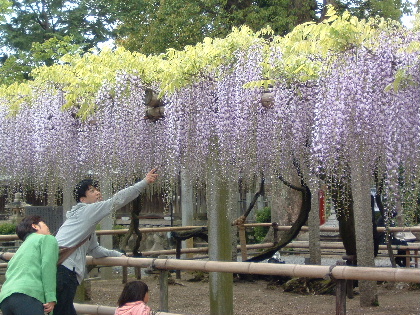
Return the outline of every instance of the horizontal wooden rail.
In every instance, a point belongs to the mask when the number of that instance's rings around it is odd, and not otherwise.
[[[410,227],[390,227],[387,229],[391,232],[420,232],[420,226],[414,226]],[[259,226],[264,227],[272,227],[274,223],[247,223],[242,226],[247,227],[255,227]],[[329,226],[321,226],[319,227],[321,232],[339,232],[339,227]],[[290,226],[277,226],[276,229],[280,231],[287,231],[292,227]],[[301,231],[304,232],[309,231],[309,227],[307,226],[302,226]],[[385,232],[385,227],[377,227],[377,231],[381,232]]]
[[[176,249],[171,249],[167,250],[151,251],[146,251],[142,252],[143,257],[144,256],[173,255],[176,254]],[[285,246],[284,248],[297,249],[305,249],[309,248],[309,241],[293,241]],[[340,249],[344,250],[344,245],[340,242],[320,242],[320,249]],[[194,253],[208,253],[208,247],[196,247],[194,248],[185,248],[181,249],[181,254]],[[399,249],[404,250],[420,250],[420,243],[409,245],[391,245],[392,249],[397,250]],[[274,243],[261,243],[259,244],[250,244],[246,245],[246,249],[264,249],[272,247]],[[13,253],[6,252],[3,256],[7,259],[10,259],[13,255]],[[379,250],[387,250],[387,245],[379,245]],[[0,263],[0,267],[5,267],[8,265]],[[237,249],[240,249],[240,245],[237,245]],[[290,253],[293,254],[293,252]]]
[[[135,267],[149,268],[161,271],[161,277],[166,274],[162,270],[184,270],[210,272],[223,272],[245,274],[255,274],[315,278],[323,278],[330,277],[338,281],[351,280],[386,281],[399,282],[411,282],[420,283],[420,270],[416,269],[395,268],[353,267],[339,264],[330,266],[285,264],[265,263],[237,262],[205,261],[179,260],[174,259],[115,257],[109,257],[97,259],[87,256],[87,265]],[[112,314],[112,308],[106,307],[81,305],[78,312],[87,314],[108,315]]]
[[[323,249],[344,249],[344,246],[342,242],[320,242],[320,248]],[[392,249],[397,250],[397,249],[408,250],[420,250],[420,243],[407,243],[410,245],[391,245]],[[308,248],[309,246],[309,242],[307,241],[294,241],[284,246],[287,248]],[[379,245],[379,249],[382,250],[386,250],[388,246],[384,245]],[[272,243],[265,243],[267,244],[271,244],[272,247]]]
[[[149,233],[164,232],[177,231],[188,230],[200,228],[204,226],[179,226],[175,227],[164,227],[142,228],[139,229],[141,233]],[[117,230],[100,230],[96,231],[97,235],[111,235],[126,234],[130,229],[119,229]],[[420,232],[420,226],[413,227],[390,227],[389,230],[391,232]],[[14,234],[10,235],[0,235],[0,241],[11,241],[18,240],[17,235]],[[339,232],[339,227],[322,226],[320,228],[320,232]],[[255,227],[259,226],[268,227],[272,227],[272,223],[248,223],[243,225],[246,227]],[[289,230],[292,226],[279,226],[275,228],[280,231],[285,231]],[[303,226],[301,229],[302,232],[305,232],[309,230],[308,226]],[[380,232],[385,231],[385,227],[379,227],[376,229]]]
[[[171,249],[167,250],[153,251],[147,251],[141,253],[145,256],[170,255],[176,254],[176,249]],[[322,249],[344,249],[343,243],[339,242],[321,242],[320,247]],[[309,248],[309,241],[293,241],[285,246],[284,248],[300,248],[305,249]],[[185,248],[181,249],[181,254],[188,253],[208,253],[208,247],[196,247],[194,248]],[[405,250],[420,250],[420,242],[412,245],[391,245],[392,249],[396,250],[400,249]],[[247,244],[246,247],[248,249],[264,249],[272,247],[274,243],[261,243],[259,244]],[[384,245],[379,245],[379,250],[386,250],[388,246]],[[240,245],[237,245],[237,249],[240,250]]]
[[[272,275],[298,277],[323,278],[328,275],[336,279],[357,280],[383,281],[404,282],[411,282],[420,283],[420,270],[404,268],[372,267],[334,266],[306,265],[265,263],[239,262],[203,261],[150,258],[116,257],[109,257],[97,259],[87,256],[87,265],[118,266],[150,268],[161,270],[184,270],[210,272],[222,272],[246,274]]]
[[[180,226],[178,227],[165,227],[143,228],[139,228],[140,232],[144,233],[159,232],[163,232],[183,230],[187,230],[201,228],[204,226]],[[420,232],[420,226],[416,226],[412,227],[390,227],[388,228],[390,232]],[[121,234],[125,234],[129,229],[122,229],[120,230],[101,230],[97,231],[97,235]],[[242,225],[245,227],[259,227],[257,226],[266,227],[271,227],[274,225],[271,223],[249,223]],[[324,226],[320,226],[320,232],[339,232],[339,227]],[[286,231],[290,230],[291,226],[278,226],[274,228],[280,231]],[[377,232],[385,232],[385,227],[377,227]],[[309,226],[302,226],[301,231],[305,232],[309,230]]]
[[[145,228],[141,228],[139,229],[141,233],[152,233],[163,232],[178,231],[189,230],[204,227],[202,226],[179,226],[175,227],[161,227]],[[125,234],[130,230],[128,229],[120,229],[116,230],[100,230],[96,231],[97,236],[98,235],[112,235]],[[19,239],[16,234],[12,234],[10,235],[0,235],[0,241],[12,241],[17,240]]]
[[[100,315],[114,315],[116,308],[117,307],[112,307],[97,305],[82,304],[78,303],[74,303],[74,306],[78,314]],[[179,314],[165,312],[161,312],[157,311],[152,314],[159,315],[181,315]]]
[[[0,241],[4,241],[2,242],[9,241],[14,241],[19,239],[16,234],[12,234],[10,235],[0,235]]]
[[[142,233],[149,233],[164,232],[179,231],[195,229],[204,227],[202,226],[178,226],[176,227],[159,227],[145,228],[141,228],[138,230]],[[124,234],[128,232],[130,230],[126,229],[120,229],[118,230],[100,230],[96,231],[97,236],[98,235],[105,235],[120,234]]]

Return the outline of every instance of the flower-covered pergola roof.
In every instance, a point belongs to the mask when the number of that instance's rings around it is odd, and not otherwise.
[[[153,167],[159,167],[163,178],[173,182],[182,169],[187,170],[194,180],[201,181],[209,171],[209,152],[218,152],[216,164],[223,170],[227,180],[248,179],[262,173],[266,176],[289,173],[292,159],[308,166],[308,179],[323,176],[347,176],[344,166],[350,156],[361,155],[368,173],[379,169],[382,177],[387,179],[387,188],[395,191],[398,185],[398,174],[403,166],[410,184],[417,185],[419,140],[419,34],[388,21],[379,20],[361,21],[346,14],[340,18],[334,15],[322,24],[302,24],[286,37],[275,37],[267,30],[256,34],[245,28],[235,30],[225,39],[206,39],[203,43],[159,56],[145,56],[120,49],[77,56],[66,56],[58,65],[36,69],[34,82],[1,88],[0,96],[0,175],[9,179],[10,187],[33,187],[40,191],[46,187],[61,187],[90,173],[122,185],[129,184]],[[148,89],[157,90],[165,105],[165,117],[156,121],[144,119],[144,99]],[[268,89],[273,96],[272,106],[262,106],[261,97]]]

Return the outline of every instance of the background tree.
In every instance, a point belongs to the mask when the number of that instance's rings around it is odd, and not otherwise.
[[[370,0],[368,1],[354,0],[351,6],[347,3],[341,3],[339,6],[343,9],[348,10],[351,14],[360,18],[366,18],[379,16],[380,17],[389,18],[397,21],[401,21],[401,17],[405,14],[413,14],[413,4],[408,1],[404,0]]]
[[[298,24],[314,20],[317,7],[316,1],[310,0],[263,0],[255,1],[233,0],[229,1],[213,0],[195,0],[191,1],[173,0],[158,1],[148,0],[130,2],[118,0],[113,9],[121,20],[117,30],[117,43],[132,51],[139,51],[146,54],[165,52],[167,48],[181,49],[187,45],[194,45],[207,37],[224,37],[231,32],[233,27],[238,27],[245,24],[255,31],[259,30],[268,25],[273,29],[276,34],[283,35],[290,31]]]
[[[41,43],[52,38],[60,40],[67,36],[72,36],[73,43],[78,44],[84,44],[86,49],[94,47],[99,43],[109,39],[112,33],[111,25],[114,21],[109,12],[102,11],[100,6],[96,6],[93,1],[85,0],[63,1],[65,0],[45,0],[41,1],[29,0],[13,0],[11,8],[14,12],[9,15],[4,23],[0,24],[1,41],[1,45],[11,50],[16,50],[29,51],[32,47],[32,43]]]
[[[4,15],[5,14],[11,13],[11,8],[10,8],[12,4],[9,0],[0,0],[0,21],[3,22],[5,18]]]
[[[207,37],[224,37],[235,27],[246,25],[256,32],[269,25],[277,35],[284,35],[291,31],[295,26],[305,22],[322,20],[325,15],[327,5],[332,4],[338,12],[343,13],[346,9],[359,18],[366,18],[378,16],[399,21],[404,13],[408,14],[412,12],[413,5],[407,0],[392,1],[394,0],[348,1],[324,1],[321,5],[315,0],[261,0],[257,1],[241,0],[222,1],[218,0],[197,0],[186,2],[182,0],[167,0],[163,1],[145,0],[130,2],[118,0],[109,7],[119,21],[117,29],[117,43],[132,51],[138,51],[146,54],[155,53],[163,53],[167,48],[182,49],[187,45],[194,45]]]
[[[5,1],[0,3],[0,45],[2,47],[3,55],[0,60],[2,66],[0,70],[1,76],[0,83],[9,84],[14,81],[18,82],[32,78],[29,74],[33,68],[42,65],[51,65],[66,53],[73,52],[80,49],[86,51],[100,43],[112,38],[112,26],[115,18],[104,7],[89,0],[77,0],[71,1],[57,0],[44,0],[40,1],[30,0],[13,0],[9,2]],[[3,7],[9,10],[1,10]]]

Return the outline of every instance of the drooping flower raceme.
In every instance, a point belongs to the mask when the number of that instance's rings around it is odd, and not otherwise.
[[[269,51],[271,58],[263,59],[267,50],[260,43],[238,51],[226,64],[204,70],[195,77],[195,81],[162,98],[165,105],[165,118],[154,122],[144,118],[144,101],[146,85],[140,76],[122,68],[116,75],[115,80],[104,82],[96,97],[94,115],[83,121],[75,115],[75,110],[63,110],[65,92],[47,87],[34,90],[31,104],[24,104],[16,117],[8,117],[5,110],[0,111],[0,174],[14,190],[31,187],[40,192],[49,187],[60,188],[89,174],[102,179],[111,179],[115,187],[124,186],[138,180],[152,167],[160,167],[161,177],[172,183],[177,183],[180,170],[186,170],[195,182],[204,182],[208,171],[215,168],[229,180],[252,179],[259,175],[270,176],[280,173],[286,175],[293,171],[292,160],[306,166],[308,178],[323,176],[348,176],[346,165],[356,156],[362,159],[367,172],[379,169],[389,191],[398,192],[403,168],[405,187],[417,187],[420,142],[419,91],[420,76],[418,55],[406,49],[410,42],[418,40],[418,34],[412,32],[409,37],[384,34],[376,47],[355,46],[325,58],[319,78],[304,82],[280,76],[270,88],[275,97],[271,108],[261,106],[262,89],[244,88],[245,83],[265,79],[261,64],[264,60],[277,65],[282,58],[281,48]],[[394,81],[399,71],[405,71],[406,75],[399,85]],[[157,89],[160,82],[155,82],[152,87]]]

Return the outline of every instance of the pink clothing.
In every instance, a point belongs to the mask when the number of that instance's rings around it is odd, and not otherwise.
[[[114,315],[151,315],[151,311],[150,307],[145,304],[144,301],[138,301],[134,302],[129,302],[120,307],[117,308]]]

